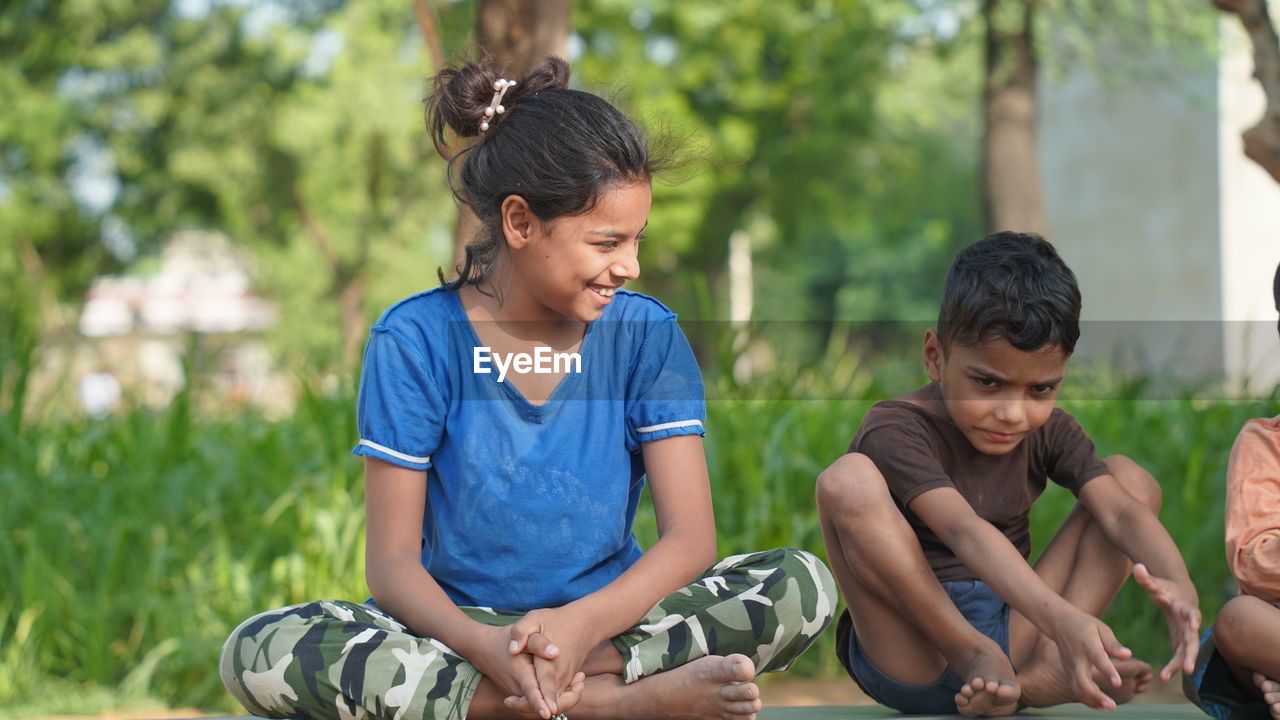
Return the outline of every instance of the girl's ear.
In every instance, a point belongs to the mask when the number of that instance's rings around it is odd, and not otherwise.
[[[923,346],[923,358],[926,371],[931,381],[937,382],[941,380],[942,374],[942,367],[944,359],[941,345],[935,329],[926,330]]]
[[[522,249],[529,241],[536,218],[526,200],[518,195],[509,195],[504,200],[501,206],[502,229],[507,245],[513,250]]]

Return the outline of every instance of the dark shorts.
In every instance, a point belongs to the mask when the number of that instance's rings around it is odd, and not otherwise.
[[[1213,638],[1213,631],[1211,627],[1203,634],[1194,673],[1183,676],[1183,690],[1186,697],[1210,716],[1219,720],[1243,720],[1253,718],[1270,718],[1269,708],[1261,698],[1257,688],[1240,682],[1217,650]]]
[[[871,661],[858,641],[849,613],[845,611],[839,619],[837,626],[837,653],[842,664],[862,690],[877,702],[906,714],[953,714],[957,712],[954,696],[959,692],[962,683],[948,667],[933,683],[921,685],[906,684],[889,677]],[[988,586],[979,580],[943,582],[942,586],[961,613],[978,631],[995,641],[1007,655],[1009,651],[1009,606]]]

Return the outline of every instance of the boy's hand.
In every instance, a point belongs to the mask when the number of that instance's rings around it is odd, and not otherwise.
[[[1080,702],[1094,709],[1105,710],[1115,709],[1116,702],[1099,688],[1095,675],[1115,687],[1122,686],[1122,679],[1111,658],[1126,659],[1132,656],[1132,651],[1119,642],[1110,628],[1100,620],[1072,607],[1072,611],[1061,616],[1055,624],[1051,638],[1057,646],[1061,661],[1075,696]]]
[[[1160,672],[1161,681],[1166,681],[1179,669],[1188,676],[1193,672],[1199,648],[1199,632],[1201,616],[1198,606],[1198,596],[1194,587],[1186,583],[1180,583],[1153,576],[1143,563],[1134,564],[1133,573],[1134,579],[1152,598],[1165,614],[1174,653],[1170,661]]]
[[[562,609],[541,609],[530,612],[510,627],[511,649],[512,653],[525,653],[531,655],[538,685],[552,714],[564,713],[577,702],[580,692],[573,692],[571,687],[591,649],[597,644],[583,627],[581,622]]]

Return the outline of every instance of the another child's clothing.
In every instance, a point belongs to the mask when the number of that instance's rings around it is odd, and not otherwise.
[[[1110,472],[1097,456],[1093,444],[1072,416],[1055,407],[1048,421],[1023,439],[1013,451],[1002,455],[987,455],[977,450],[947,414],[938,383],[931,384],[933,401],[924,407],[900,399],[876,403],[868,412],[848,449],[869,456],[884,477],[898,506],[920,541],[929,564],[940,581],[973,580],[977,578],[908,506],[910,501],[927,490],[950,486],[959,492],[979,516],[999,529],[1024,556],[1029,557],[1031,546],[1029,515],[1031,506],[1045,489],[1047,477],[1077,495],[1087,481]]]
[[[1252,595],[1272,604],[1280,603],[1280,416],[1268,419],[1254,419],[1245,423],[1235,442],[1228,463],[1225,522],[1226,528],[1226,549],[1229,567],[1244,594]]]
[[[849,613],[845,612],[841,616],[836,628],[837,656],[843,666],[863,691],[876,701],[906,714],[950,714],[956,712],[955,696],[962,686],[961,680],[947,667],[934,682],[924,685],[911,685],[897,681],[880,670],[866,654],[859,641]],[[1009,607],[994,590],[980,580],[942,582],[943,588],[964,617],[980,632],[995,641],[1007,655],[1009,651]]]
[[[1193,674],[1183,676],[1182,685],[1184,695],[1208,715],[1219,720],[1255,720],[1270,718],[1269,704],[1262,700],[1257,688],[1241,683],[1216,648],[1212,627],[1203,633]]]
[[[1280,604],[1280,417],[1247,420],[1235,442],[1228,461],[1225,518],[1225,541],[1228,564],[1243,594],[1252,595],[1272,604]],[[1212,717],[1222,720],[1270,717],[1269,709],[1255,687],[1241,683],[1217,650],[1211,628],[1203,634],[1195,671],[1182,679],[1185,696]]]
[[[705,409],[700,370],[671,310],[648,296],[619,290],[598,321],[587,324],[575,367],[571,358],[560,358],[567,373],[544,405],[531,404],[508,380],[500,380],[499,359],[486,355],[456,291],[437,289],[407,298],[386,311],[374,326],[365,353],[358,409],[360,440],[353,452],[427,473],[428,502],[423,525],[422,564],[456,604],[522,610],[559,606],[604,587],[631,566],[642,554],[631,530],[645,475],[640,443],[677,435],[704,434]]]
[[[320,601],[260,614],[237,627],[223,649],[219,670],[226,688],[249,710],[258,716],[328,718],[394,717],[398,720],[463,720],[481,677],[477,669],[438,640],[414,636],[401,624],[375,607],[338,601]],[[624,680],[628,683],[708,655],[744,654],[751,658],[759,671],[785,670],[830,623],[838,590],[822,561],[802,550],[780,549],[727,558],[685,587],[662,599],[630,630],[611,640],[624,659]],[[524,614],[464,606],[469,617],[495,626],[515,622]]]

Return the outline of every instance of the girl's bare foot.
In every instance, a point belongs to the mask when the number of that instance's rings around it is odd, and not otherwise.
[[[1022,703],[1032,707],[1046,707],[1063,703],[1078,702],[1070,682],[1059,661],[1055,659],[1047,662],[1035,662],[1017,676],[1022,688]],[[1151,681],[1152,673],[1150,665],[1138,659],[1114,659],[1113,663],[1122,680],[1120,687],[1114,687],[1106,677],[1095,672],[1093,679],[1100,689],[1118,705],[1129,702],[1135,695],[1145,690]]]
[[[1254,683],[1262,693],[1265,701],[1269,706],[1271,716],[1273,720],[1280,720],[1280,683],[1279,683],[1259,673],[1254,672],[1253,677]]]
[[[567,713],[570,717],[603,720],[618,718],[664,720],[754,720],[762,706],[759,689],[754,683],[755,668],[751,659],[743,655],[736,654],[727,656],[707,656],[673,669],[646,677],[628,685],[617,675],[603,674],[587,677],[581,696],[581,701]],[[532,716],[524,699],[512,699],[507,708],[524,717]]]
[[[1012,714],[1017,708],[1021,690],[1008,657],[992,642],[993,652],[979,652],[966,663],[961,676],[965,681],[955,698],[958,712],[966,716],[999,716]]]

